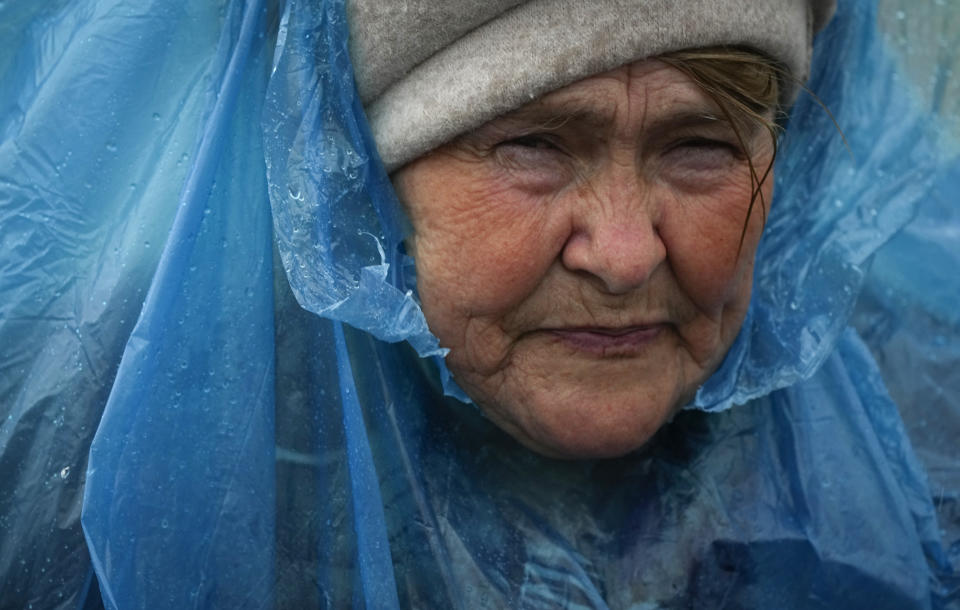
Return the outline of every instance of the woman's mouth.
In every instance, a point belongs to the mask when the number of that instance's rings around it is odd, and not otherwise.
[[[660,335],[664,328],[662,324],[624,327],[582,327],[553,329],[549,330],[554,336],[558,337],[563,344],[578,351],[601,357],[628,357],[638,355],[646,351],[651,343]]]

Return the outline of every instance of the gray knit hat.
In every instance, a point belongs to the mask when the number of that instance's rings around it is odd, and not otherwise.
[[[832,16],[836,0],[350,0],[347,7],[351,38],[350,47],[358,88],[380,153],[389,172],[458,135],[543,94],[584,78],[640,59],[680,49],[722,45],[750,46],[781,62],[801,83],[808,76],[812,37]],[[793,101],[795,87],[785,82],[784,102]]]

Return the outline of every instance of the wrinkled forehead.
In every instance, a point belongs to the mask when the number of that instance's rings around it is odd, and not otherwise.
[[[714,100],[688,76],[666,64],[656,60],[641,60],[625,66],[586,78],[549,93],[538,99],[498,117],[486,124],[493,128],[510,131],[532,129],[551,131],[572,125],[608,135],[620,134],[634,138],[640,132],[665,125],[687,126],[695,124],[717,124],[725,121],[723,113]]]
[[[832,14],[834,0],[593,0],[586,2],[567,0],[469,0],[384,2],[380,0],[353,0],[347,7],[357,85],[380,153],[389,171],[472,128],[575,81],[645,58],[681,49],[729,45],[752,47],[782,64],[790,80],[783,85],[783,101],[788,103],[808,72],[812,35]]]

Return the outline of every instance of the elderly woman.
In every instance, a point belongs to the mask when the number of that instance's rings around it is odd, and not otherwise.
[[[807,73],[811,35],[833,11],[829,2],[768,3],[743,15],[738,4],[677,4],[670,8],[610,3],[499,3],[438,8],[422,4],[400,10],[393,4],[357,2],[351,13],[359,91],[366,99],[374,137],[392,177],[413,227],[407,246],[416,262],[417,286],[428,325],[449,353],[446,360],[455,381],[493,422],[532,450],[555,457],[613,457],[638,449],[685,403],[718,367],[738,333],[750,301],[753,261],[771,194],[777,120]]]
[[[75,546],[87,572],[51,604],[125,607],[802,608],[945,608],[957,601],[925,479],[870,353],[847,324],[866,257],[906,221],[909,204],[869,209],[880,195],[856,175],[828,111],[805,98],[790,112],[810,73],[814,37],[835,14],[831,0],[692,1],[290,2],[279,13],[256,2],[232,3],[211,71],[223,78],[214,96],[137,324],[116,335],[129,338],[96,430],[84,487],[68,465],[56,470],[53,483],[82,490],[85,548]],[[883,62],[868,10],[845,7],[818,48],[821,78],[841,93],[818,91],[841,120],[865,111],[913,121],[902,99],[856,98],[864,61]],[[889,200],[901,159],[919,171],[928,164],[918,137],[895,155],[869,157],[863,166]],[[0,595],[4,604],[37,599],[29,587]],[[857,155],[873,146],[854,129],[847,134]]]
[[[559,457],[613,457],[638,449],[693,395],[719,365],[738,332],[749,305],[753,260],[771,193],[778,83],[776,66],[759,54],[719,49],[639,60],[567,85],[471,131],[409,163],[393,177],[414,227],[410,241],[426,320],[442,346],[451,349],[446,361],[457,382],[493,422],[536,452]],[[643,30],[630,23],[627,30],[643,40]],[[584,53],[565,46],[564,55]]]

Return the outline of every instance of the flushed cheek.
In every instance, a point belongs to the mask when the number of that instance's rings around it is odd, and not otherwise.
[[[712,199],[689,202],[677,206],[668,213],[661,229],[661,235],[670,254],[670,261],[677,281],[683,291],[701,312],[712,317],[719,317],[726,306],[739,304],[749,293],[752,276],[753,257],[762,229],[762,214],[758,208],[751,213],[748,225],[744,234],[744,221],[747,217],[749,205],[749,190],[738,189]]]
[[[762,214],[757,208],[753,212],[741,247],[740,239],[749,204],[749,191],[742,190],[725,192],[725,197],[689,202],[674,207],[661,228],[661,234],[670,253],[670,263],[679,289],[693,306],[694,314],[677,325],[677,331],[691,359],[687,364],[689,378],[702,381],[720,362],[739,331],[748,307],[751,291],[754,253],[762,230]]]
[[[521,202],[511,206],[508,199],[501,197],[472,198],[466,202],[460,198],[471,196],[464,193],[448,209],[434,214],[429,223],[424,223],[418,231],[416,239],[416,255],[422,294],[426,299],[434,287],[450,295],[449,305],[469,309],[472,315],[491,315],[511,309],[534,290],[555,257],[559,240],[549,237],[543,208],[524,206]]]
[[[679,238],[667,246],[671,251],[683,253],[671,257],[671,263],[681,290],[687,295],[700,312],[712,317],[718,316],[726,305],[737,298],[742,289],[742,282],[745,269],[744,261],[736,259],[736,242],[732,246],[732,253],[724,252],[730,245],[719,248],[712,244],[697,240]]]

